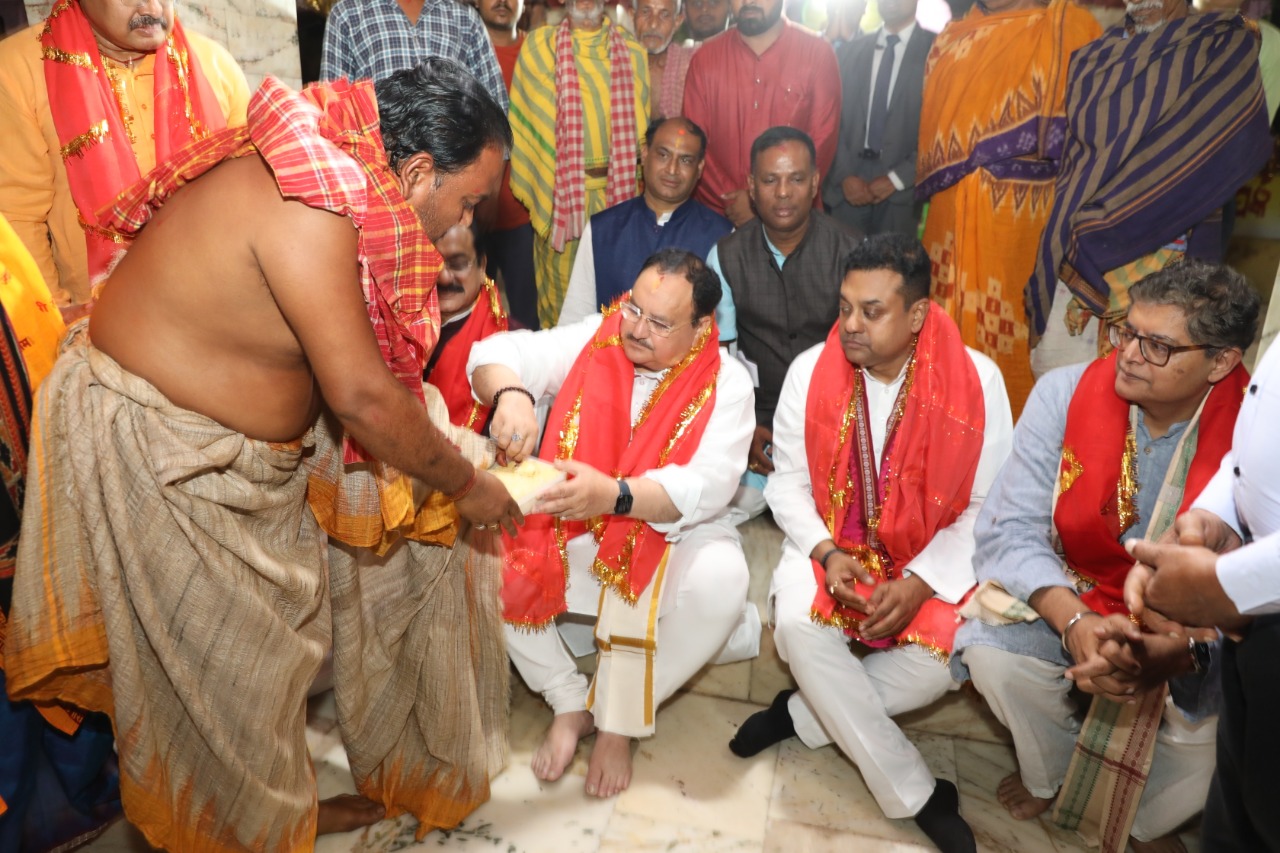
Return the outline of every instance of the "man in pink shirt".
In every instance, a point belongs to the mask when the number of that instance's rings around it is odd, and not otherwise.
[[[740,226],[754,216],[746,190],[750,142],[771,126],[788,125],[806,132],[816,144],[818,171],[824,175],[833,161],[839,124],[841,86],[834,51],[821,36],[783,17],[783,0],[732,0],[736,26],[707,41],[691,61],[685,87],[683,114],[706,130],[709,141],[705,169],[695,197]]]

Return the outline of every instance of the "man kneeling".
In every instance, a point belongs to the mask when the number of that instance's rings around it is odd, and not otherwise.
[[[631,773],[630,738],[653,734],[655,709],[709,661],[753,657],[758,644],[759,618],[747,603],[748,571],[738,535],[726,510],[745,465],[754,422],[752,384],[744,368],[721,353],[713,313],[722,293],[719,278],[691,253],[668,248],[647,259],[632,290],[612,311],[547,331],[500,334],[476,344],[468,367],[477,399],[494,403],[491,433],[510,460],[520,461],[532,451],[538,434],[533,401],[546,393],[555,398],[541,455],[570,476],[544,493],[519,538],[508,538],[503,592],[509,654],[527,684],[542,695],[557,714],[532,762],[540,779],[557,780],[571,761],[579,739],[598,729],[586,780],[586,793],[607,798],[627,788]],[[581,590],[591,586],[588,570],[602,583],[589,608],[598,611],[595,630],[599,664],[591,688],[553,626],[555,617],[566,610],[566,580]]]
[[[959,815],[957,791],[950,782],[936,779],[891,716],[930,704],[955,687],[945,662],[954,635],[956,603],[972,588],[972,529],[976,514],[1011,446],[1011,409],[999,371],[990,359],[964,347],[954,321],[929,301],[931,262],[922,244],[901,235],[879,235],[854,248],[845,261],[838,320],[825,341],[801,354],[787,372],[774,422],[775,470],[764,493],[786,538],[772,584],[776,645],[801,689],[779,693],[771,708],[746,720],[729,747],[744,758],[795,734],[811,749],[835,742],[856,765],[889,818],[912,817],[943,850],[975,850],[973,834]],[[874,652],[863,657],[849,653],[849,636]]]
[[[1107,331],[1115,351],[1103,359],[1050,371],[1035,386],[1015,434],[1013,451],[976,525],[975,570],[981,586],[974,596],[972,618],[956,633],[956,675],[968,675],[1013,736],[1020,771],[1002,781],[998,797],[1015,818],[1030,819],[1056,804],[1052,819],[1108,851],[1184,850],[1174,831],[1203,805],[1214,766],[1214,725],[1204,717],[1216,704],[1216,679],[1204,680],[1210,649],[1182,638],[1152,634],[1130,639],[1131,617],[1121,595],[1134,560],[1125,550],[1126,541],[1159,538],[1209,481],[1227,450],[1247,381],[1240,354],[1252,342],[1259,301],[1243,277],[1226,268],[1187,260],[1150,275],[1132,287],[1129,315]]]

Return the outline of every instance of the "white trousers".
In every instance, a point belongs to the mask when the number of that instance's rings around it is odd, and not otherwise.
[[[963,654],[973,682],[997,718],[1012,732],[1022,783],[1033,796],[1044,798],[1055,796],[1063,783],[1086,708],[1081,709],[1069,694],[1074,684],[1063,677],[1065,667],[989,646],[976,645],[965,648]],[[1130,836],[1140,841],[1150,841],[1168,834],[1203,809],[1215,763],[1216,716],[1191,724],[1167,699],[1165,713],[1157,735],[1152,763]]]
[[[669,698],[706,664],[718,658],[725,661],[746,659],[758,652],[760,621],[755,606],[747,603],[748,569],[736,529],[723,520],[696,526],[682,540],[672,544],[668,560],[667,577],[660,602],[654,662],[654,707]],[[508,654],[528,687],[542,695],[555,714],[587,710],[588,679],[578,671],[575,660],[556,630],[524,631],[506,626]],[[588,533],[569,542],[571,613],[598,612],[599,584],[588,571],[595,554],[595,542]],[[597,692],[596,704],[606,701],[606,695]],[[605,659],[599,660],[602,668],[608,665]]]
[[[1037,379],[1054,368],[1092,361],[1097,358],[1098,337],[1102,324],[1096,317],[1092,317],[1081,334],[1076,337],[1070,334],[1065,323],[1067,307],[1074,295],[1065,283],[1059,280],[1055,288],[1053,303],[1047,322],[1045,333],[1030,354],[1031,369]]]
[[[906,818],[918,814],[934,791],[935,779],[919,752],[890,717],[928,705],[957,687],[946,666],[915,645],[871,652],[861,659],[850,650],[848,637],[837,628],[819,626],[809,618],[817,587],[810,560],[787,541],[773,579],[772,592],[775,644],[800,688],[789,700],[788,709],[799,738],[812,749],[834,742],[856,765],[887,818]]]

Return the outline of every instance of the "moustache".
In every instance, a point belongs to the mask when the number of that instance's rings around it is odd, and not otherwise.
[[[130,30],[159,25],[162,29],[168,30],[168,22],[163,18],[147,15],[140,15],[130,20],[128,25]]]
[[[510,13],[511,9],[510,5],[505,2],[497,2],[492,7],[492,11],[496,12],[499,11],[506,11]]]
[[[465,293],[465,287],[460,284],[449,284],[437,284],[437,293],[457,294],[461,294]]]
[[[640,340],[635,337],[634,334],[628,332],[624,334],[625,339],[635,345],[644,349],[652,351],[654,347],[649,342]]]

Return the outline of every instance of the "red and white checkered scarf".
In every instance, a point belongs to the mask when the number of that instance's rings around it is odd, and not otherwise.
[[[560,24],[556,37],[556,87],[557,91],[555,136],[558,152],[556,172],[554,177],[551,246],[557,252],[563,251],[567,242],[579,238],[584,228],[586,211],[583,105],[573,47],[571,23],[567,18]],[[610,41],[610,159],[607,189],[607,204],[611,207],[636,195],[636,171],[638,144],[635,109],[634,72],[629,50],[621,34],[606,20],[605,25]]]

